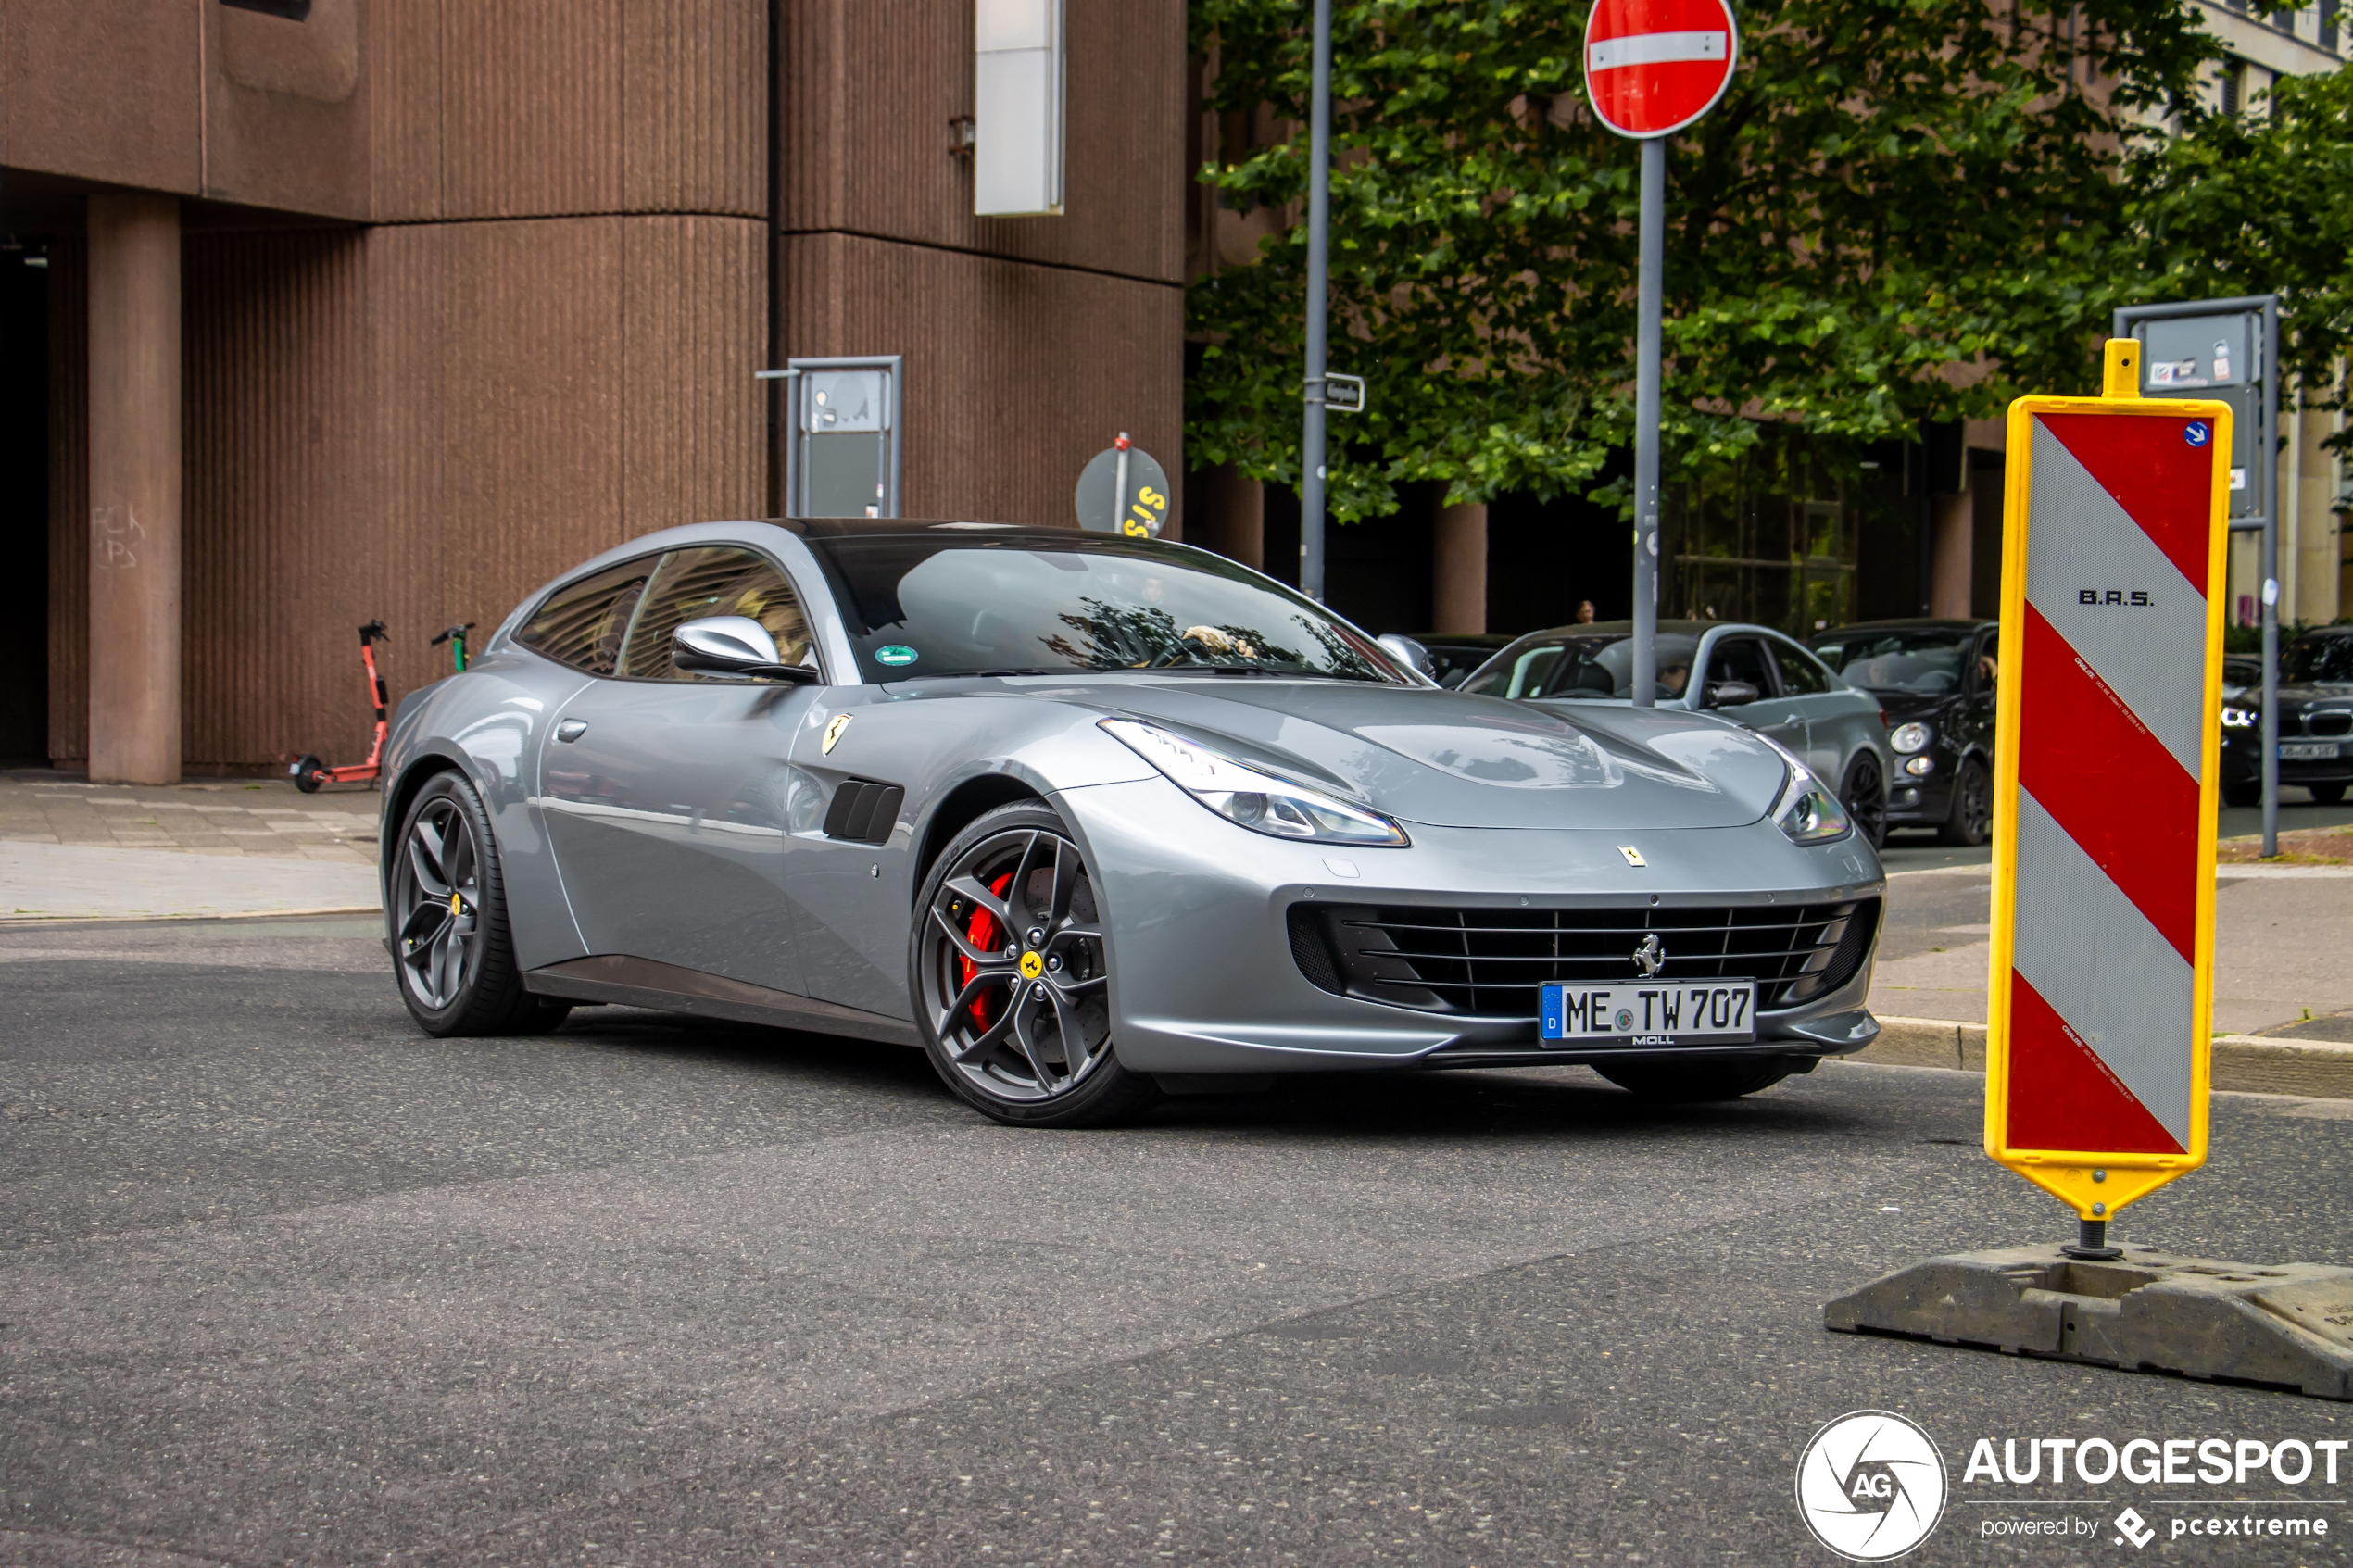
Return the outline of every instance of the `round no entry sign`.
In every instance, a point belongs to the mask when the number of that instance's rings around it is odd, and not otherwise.
[[[1585,73],[1589,94],[1601,121],[1619,134],[1642,140],[1667,135],[1697,120],[1712,107],[1729,85],[1737,53],[1737,30],[1728,0],[1596,0],[1587,26]]]

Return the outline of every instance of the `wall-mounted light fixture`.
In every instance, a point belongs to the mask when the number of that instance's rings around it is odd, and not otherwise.
[[[1063,0],[975,0],[975,214],[1000,217],[1060,215],[1064,208],[1065,84]]]

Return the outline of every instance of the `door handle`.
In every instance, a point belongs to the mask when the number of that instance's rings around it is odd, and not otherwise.
[[[560,743],[570,743],[577,740],[589,727],[586,721],[576,718],[569,718],[560,721],[556,731],[556,739]]]

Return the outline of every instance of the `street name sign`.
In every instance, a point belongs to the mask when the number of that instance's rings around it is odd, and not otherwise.
[[[2204,1162],[2207,1150],[2220,685],[2233,412],[2227,402],[2140,397],[2138,343],[2110,339],[2100,397],[2021,397],[2009,407],[2002,593],[1985,1150],[2100,1226],[2125,1204]]]
[[[1597,0],[1588,22],[1584,72],[1590,97],[1601,120],[1614,132],[1638,139],[1662,138],[1696,121],[1717,103],[1730,83],[1737,54],[1737,29],[1728,0]]]

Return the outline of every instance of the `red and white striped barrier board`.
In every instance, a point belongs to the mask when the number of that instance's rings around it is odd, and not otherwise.
[[[2097,1220],[2205,1160],[2220,666],[2231,429],[2227,404],[2137,398],[2137,344],[2109,344],[2108,385],[2121,395],[2020,398],[2010,409],[1996,759],[1994,883],[1986,1152]]]

